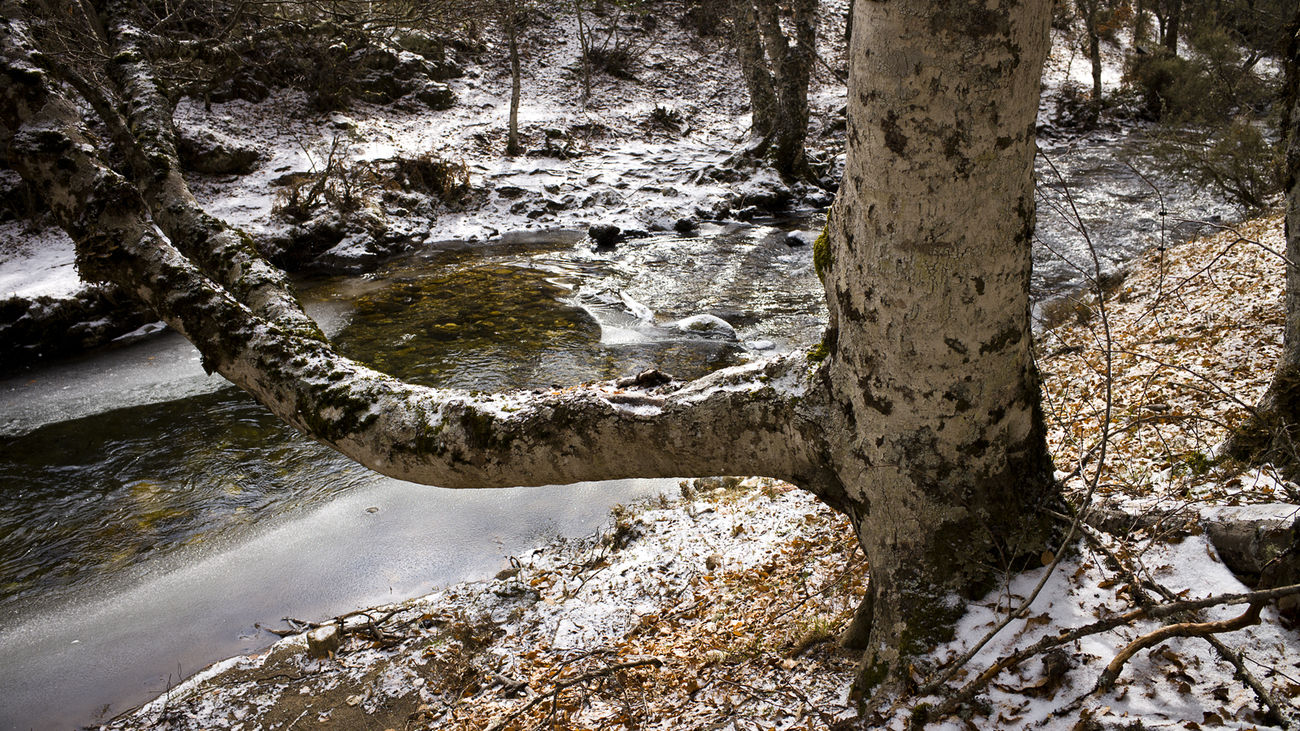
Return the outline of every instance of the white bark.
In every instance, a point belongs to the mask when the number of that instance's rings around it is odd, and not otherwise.
[[[1047,454],[1032,352],[1028,294],[1034,205],[1032,167],[1041,68],[1048,49],[1051,0],[1005,0],[995,3],[943,0],[887,0],[857,3],[850,72],[849,145],[844,181],[831,215],[829,248],[818,253],[832,317],[829,369],[833,396],[832,449],[870,564],[873,620],[863,687],[899,670],[906,655],[926,650],[962,612],[960,597],[979,593],[1020,554],[1041,550],[1050,530],[1038,509],[1057,495]]]

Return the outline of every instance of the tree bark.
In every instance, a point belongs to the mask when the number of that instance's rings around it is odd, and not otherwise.
[[[1178,42],[1180,31],[1183,0],[1166,0],[1166,13],[1162,16],[1161,31],[1161,43],[1172,55],[1177,55]]]
[[[742,72],[750,98],[751,114],[751,135],[756,138],[767,140],[773,131],[777,105],[774,80],[767,64],[755,8],[752,0],[733,0],[733,38]]]
[[[117,137],[116,144],[126,156],[155,221],[181,252],[243,304],[285,329],[307,337],[325,339],[316,323],[302,310],[287,276],[260,256],[251,238],[205,212],[195,199],[184,180],[176,149],[171,102],[160,92],[142,46],[144,33],[134,24],[129,13],[115,0],[109,3],[106,26],[112,52],[109,73],[122,91],[131,138]]]
[[[743,76],[750,94],[752,115],[753,154],[768,156],[777,170],[786,178],[808,177],[805,148],[808,120],[807,92],[815,55],[816,25],[816,0],[794,0],[792,18],[794,30],[793,44],[782,29],[778,6],[774,0],[734,0],[733,5],[733,32]]]
[[[1033,157],[1041,68],[1047,52],[1052,0],[986,3],[915,0],[857,3],[850,72],[849,145],[843,185],[830,216],[828,250],[817,253],[831,311],[827,372],[832,392],[832,453],[870,569],[870,635],[856,689],[863,694],[884,679],[901,677],[908,658],[946,639],[967,598],[989,590],[999,573],[1040,555],[1056,528],[1042,509],[1058,497],[1040,412],[1038,378],[1032,358],[1028,291],[1034,214]]]
[[[1099,114],[1102,98],[1102,65],[1100,53],[1100,39],[1097,25],[1098,5],[1098,0],[1078,0],[1077,5],[1084,20],[1085,30],[1087,37],[1092,79],[1092,103],[1094,115]]]
[[[1284,59],[1286,78],[1283,97],[1284,118],[1282,126],[1285,148],[1284,188],[1286,203],[1285,225],[1286,255],[1285,320],[1282,351],[1272,382],[1251,418],[1229,438],[1224,450],[1226,454],[1240,460],[1257,464],[1271,463],[1283,469],[1290,480],[1300,478],[1300,8],[1290,23],[1290,40]]]

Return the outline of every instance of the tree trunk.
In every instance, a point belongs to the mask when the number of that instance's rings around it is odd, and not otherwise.
[[[760,22],[768,47],[778,52],[771,55],[776,61],[776,88],[779,111],[775,125],[772,156],[776,169],[786,178],[808,178],[805,145],[809,116],[807,96],[812,66],[815,56],[816,0],[793,0],[794,43],[790,44],[783,33],[775,5],[767,2],[761,5]]]
[[[1087,37],[1092,79],[1092,104],[1094,117],[1099,114],[1102,100],[1102,65],[1100,53],[1100,40],[1097,26],[1098,0],[1081,0],[1078,4],[1080,12],[1083,17]]]
[[[776,0],[736,0],[733,4],[733,34],[742,70],[751,99],[753,143],[752,155],[767,155],[776,169],[786,178],[808,177],[805,151],[808,117],[807,92],[815,55],[816,23],[816,0],[795,0],[793,7],[794,44],[790,42],[782,29]]]
[[[908,658],[948,638],[965,600],[991,588],[999,573],[1041,555],[1055,528],[1043,509],[1058,497],[1039,404],[1039,384],[1032,357],[1029,303],[1030,245],[1034,222],[1034,135],[1041,70],[1048,48],[1051,0],[1024,0],[997,6],[948,0],[857,3],[850,73],[849,146],[843,185],[830,217],[828,248],[815,252],[831,310],[827,375],[836,409],[831,414],[832,453],[870,569],[870,635],[856,689],[863,693],[887,677],[900,678]]]
[[[746,87],[749,93],[751,110],[751,135],[766,141],[770,136],[775,126],[777,104],[775,86],[771,72],[768,67],[758,24],[757,13],[751,0],[734,0],[733,5],[733,38]]]
[[[1256,464],[1271,463],[1281,468],[1290,480],[1300,479],[1300,268],[1297,264],[1300,260],[1300,8],[1290,23],[1290,41],[1284,60],[1286,79],[1283,101],[1284,117],[1282,126],[1285,148],[1284,188],[1286,201],[1285,235],[1286,239],[1286,260],[1285,321],[1282,352],[1271,384],[1251,418],[1230,437],[1224,451],[1234,458]]]
[[[1137,0],[1134,4],[1134,12],[1132,28],[1132,44],[1135,49],[1140,47],[1145,43],[1147,32],[1146,0]]]
[[[1168,4],[1161,26],[1162,35],[1161,40],[1163,46],[1173,55],[1177,55],[1178,41],[1180,30],[1183,0],[1165,0]]]
[[[521,88],[521,69],[518,45],[518,9],[517,0],[507,0],[505,9],[507,37],[511,70],[511,93],[508,124],[508,138],[506,154],[512,156],[519,155],[522,151],[519,141],[518,128],[518,112],[520,104]]]

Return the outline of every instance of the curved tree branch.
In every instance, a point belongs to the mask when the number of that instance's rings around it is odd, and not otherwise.
[[[77,245],[79,269],[86,278],[118,282],[198,347],[206,365],[253,395],[281,419],[376,471],[398,478],[448,487],[489,487],[567,483],[598,479],[749,474],[772,476],[800,483],[834,505],[844,501],[825,464],[822,434],[826,400],[819,376],[799,354],[725,370],[690,383],[630,392],[611,384],[578,387],[544,393],[518,392],[482,396],[409,384],[339,355],[330,344],[263,300],[242,301],[221,285],[229,278],[236,292],[244,271],[209,262],[212,273],[199,270],[153,223],[161,219],[192,244],[196,242],[182,222],[166,217],[193,202],[175,168],[164,168],[165,183],[151,186],[156,205],[149,206],[132,184],[107,166],[84,131],[78,113],[28,58],[31,47],[19,16],[9,12],[0,23],[0,73],[8,82],[0,90],[0,119],[11,136],[10,159],[20,174],[38,188]],[[161,110],[135,110],[131,122],[156,120]],[[162,134],[140,147],[169,154]],[[127,51],[117,54],[119,66],[132,64]],[[127,97],[142,92],[129,78]]]
[[[108,33],[111,48],[109,72],[120,88],[133,139],[117,141],[128,157],[153,218],[175,246],[230,293],[258,314],[299,335],[323,340],[325,336],[301,308],[284,273],[264,260],[257,252],[251,238],[205,212],[195,200],[183,178],[177,152],[172,117],[173,107],[156,85],[154,71],[142,48],[144,35],[118,0],[109,0],[101,21]]]

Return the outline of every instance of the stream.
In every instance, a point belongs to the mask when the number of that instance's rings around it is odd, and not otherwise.
[[[177,335],[165,332],[0,382],[0,729],[66,728],[114,717],[220,658],[263,648],[276,639],[256,625],[278,627],[285,616],[318,619],[496,573],[507,561],[556,536],[582,536],[607,519],[611,506],[677,490],[676,480],[637,480],[498,490],[441,490],[384,478],[295,433],[222,379],[204,375],[196,352]],[[298,283],[305,304],[344,354],[417,383],[468,390],[550,387],[626,376],[653,367],[685,380],[769,354],[808,346],[818,341],[826,310],[810,247],[824,220],[813,214],[750,224],[704,224],[696,237],[661,233],[596,252],[574,232],[507,237],[483,245],[449,244],[394,260],[369,274],[318,278]],[[1162,191],[1171,216],[1162,216],[1155,194],[1123,164],[1121,151],[1140,151],[1141,139],[1113,135],[1043,145],[1069,185],[1043,184],[1033,286],[1036,300],[1079,286],[1087,245],[1058,213],[1065,187],[1073,191],[1105,268],[1114,268],[1151,246],[1186,234],[1172,219],[1229,216],[1233,210],[1202,193],[1171,185]],[[682,329],[676,322],[708,314],[731,325],[704,332]]]

